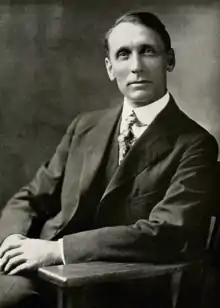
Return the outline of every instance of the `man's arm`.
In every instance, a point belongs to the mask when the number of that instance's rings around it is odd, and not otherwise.
[[[68,128],[57,149],[50,162],[40,167],[31,183],[23,188],[10,199],[1,213],[0,222],[0,245],[6,237],[12,234],[20,234],[27,236],[36,227],[35,222],[42,225],[47,219],[56,215],[60,210],[59,198],[56,197],[59,192],[59,186],[62,185],[62,179],[71,141],[78,121],[77,117]]]
[[[163,262],[187,258],[192,251],[194,254],[199,247],[195,247],[197,241],[204,239],[204,232],[207,236],[208,223],[212,205],[212,191],[217,158],[217,144],[215,140],[208,135],[201,135],[192,143],[188,145],[170,182],[170,184],[165,196],[152,210],[148,220],[142,219],[129,226],[120,226],[106,227],[89,231],[81,232],[76,234],[64,236],[64,251],[66,263],[100,260],[122,260]]]
[[[48,164],[41,166],[36,175],[30,184],[22,188],[7,204],[1,213],[0,226],[0,270],[4,270],[7,273],[13,274],[25,269],[33,269],[43,265],[58,264],[62,264],[62,253],[59,241],[46,241],[28,238],[27,236],[36,237],[40,230],[46,220],[56,215],[60,210],[60,197],[59,193],[65,166],[68,155],[71,142],[78,121],[77,117],[69,127],[61,142],[57,148],[54,155]]]

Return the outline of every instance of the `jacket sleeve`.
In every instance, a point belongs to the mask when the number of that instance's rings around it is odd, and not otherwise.
[[[214,179],[217,159],[217,144],[214,138],[209,135],[204,134],[188,145],[183,154],[176,170],[172,177],[165,195],[163,199],[153,207],[148,219],[144,219],[138,220],[134,225],[105,227],[93,230],[81,232],[64,237],[64,253],[66,263],[101,260],[169,262],[180,260],[184,260],[196,255],[199,251],[198,243],[203,241],[200,245],[204,247],[204,238],[206,238],[211,210]]]
[[[10,199],[2,211],[0,221],[0,243],[9,235],[17,233],[25,235],[37,236],[40,231],[40,228],[47,219],[54,216],[60,209],[60,198],[57,198],[62,180],[64,170],[71,142],[78,120],[78,118],[76,118],[67,129],[66,133],[62,139],[53,156],[49,162],[41,166],[34,178],[28,185],[24,187]]]

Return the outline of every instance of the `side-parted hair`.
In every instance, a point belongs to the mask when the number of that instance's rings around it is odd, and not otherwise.
[[[166,52],[170,50],[171,48],[171,41],[170,36],[167,31],[165,26],[160,20],[157,16],[152,13],[148,12],[141,11],[139,12],[129,12],[118,18],[113,25],[107,32],[105,35],[104,40],[104,46],[107,56],[109,52],[109,37],[114,28],[121,23],[129,22],[130,23],[142,25],[144,26],[152,29],[159,34],[164,44],[165,50]]]

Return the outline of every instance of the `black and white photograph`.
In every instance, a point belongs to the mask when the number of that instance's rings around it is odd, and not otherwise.
[[[220,308],[220,101],[220,2],[210,0],[47,0],[0,0],[0,308]]]

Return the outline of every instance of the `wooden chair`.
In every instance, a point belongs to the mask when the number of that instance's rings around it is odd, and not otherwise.
[[[79,299],[85,286],[103,283],[125,281],[142,278],[147,279],[168,275],[172,275],[172,303],[169,308],[184,308],[188,307],[199,308],[207,308],[206,303],[212,300],[212,289],[216,282],[215,271],[215,263],[213,266],[213,259],[208,257],[192,262],[158,265],[147,263],[127,263],[105,262],[96,262],[80,263],[45,267],[38,269],[38,276],[52,286],[57,295],[57,308],[73,308],[80,307]],[[220,228],[214,227],[215,231],[220,235]]]
[[[105,262],[96,262],[80,263],[65,265],[52,266],[40,268],[38,272],[39,277],[51,285],[54,291],[57,295],[57,308],[73,308],[80,307],[79,300],[80,296],[83,296],[83,287],[90,285],[97,285],[100,283],[110,283],[139,279],[148,279],[170,275],[172,282],[171,288],[172,298],[172,302],[169,306],[165,305],[166,308],[184,308],[188,307],[199,308],[206,308],[202,302],[207,302],[202,295],[204,292],[204,286],[211,279],[206,277],[208,272],[210,277],[210,258],[208,257],[192,262],[169,264],[162,264],[158,265],[147,263],[127,263]]]
[[[156,265],[145,263],[125,263],[103,262],[97,262],[81,263],[46,267],[38,269],[38,274],[41,279],[50,283],[57,295],[57,308],[75,308],[78,304],[78,297],[83,287],[87,285],[110,282],[117,282],[143,278],[148,279],[171,274],[173,283],[172,286],[172,308],[184,308],[189,307],[198,308],[206,308],[209,301],[212,296],[213,285],[215,288],[216,279],[213,279],[216,267],[220,268],[219,263],[216,261],[220,255],[220,226],[218,217],[220,217],[218,211],[213,214],[210,225],[209,237],[207,243],[208,257],[204,257],[199,260],[193,262],[172,264]],[[220,205],[219,195],[215,203]],[[219,172],[218,180],[220,178],[220,162],[218,166]],[[218,275],[220,278],[220,270]]]
[[[103,262],[97,262],[81,263],[66,265],[53,266],[40,268],[38,273],[40,277],[54,286],[54,290],[57,294],[57,308],[69,308],[78,307],[78,296],[81,296],[80,288],[87,285],[111,282],[127,281],[131,279],[152,278],[168,275],[172,275],[174,284],[173,287],[173,303],[172,307],[178,307],[178,299],[180,280],[183,272],[190,272],[193,270],[199,270],[202,266],[203,260],[190,263],[184,263],[164,265],[156,265],[145,263],[125,263]]]

